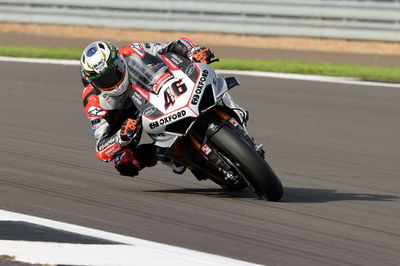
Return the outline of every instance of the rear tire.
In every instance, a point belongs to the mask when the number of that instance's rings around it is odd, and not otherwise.
[[[241,138],[233,132],[231,128],[223,126],[211,137],[211,142],[215,144],[232,162],[237,163],[240,169],[244,174],[249,182],[253,185],[256,193],[263,199],[270,201],[279,201],[283,195],[283,188],[281,182],[266,161],[251,147]]]

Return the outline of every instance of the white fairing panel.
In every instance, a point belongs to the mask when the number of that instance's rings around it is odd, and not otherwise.
[[[180,134],[172,133],[165,131],[166,126],[185,118],[192,117],[197,117],[200,115],[199,104],[204,92],[204,88],[210,83],[215,91],[217,86],[223,83],[226,88],[226,84],[218,80],[215,72],[212,68],[205,64],[196,64],[199,74],[195,83],[180,69],[172,70],[171,71],[174,77],[163,84],[157,94],[151,92],[148,96],[148,101],[161,112],[159,117],[153,118],[155,117],[146,116],[146,112],[143,113],[142,121],[144,130],[156,143],[157,146],[163,147],[167,147],[171,146]]]

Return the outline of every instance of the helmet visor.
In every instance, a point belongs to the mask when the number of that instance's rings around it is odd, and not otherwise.
[[[105,71],[99,75],[100,76],[90,78],[91,82],[98,88],[101,90],[105,91],[109,91],[119,86],[124,79],[125,75],[125,65],[122,58],[121,60],[118,55],[113,62],[107,67],[106,71]]]

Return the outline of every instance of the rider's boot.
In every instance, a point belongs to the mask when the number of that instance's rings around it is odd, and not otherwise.
[[[184,165],[177,162],[171,160],[171,161],[166,164],[170,167],[171,167],[173,173],[174,172],[176,174],[180,175],[184,173],[186,171],[187,167]]]
[[[187,167],[186,166],[181,164],[177,162],[173,162],[170,166],[175,174],[182,174],[186,171]]]
[[[170,167],[174,173],[178,174],[182,174],[186,171],[187,167],[186,166],[174,161],[169,159],[168,161],[162,161],[162,163]]]

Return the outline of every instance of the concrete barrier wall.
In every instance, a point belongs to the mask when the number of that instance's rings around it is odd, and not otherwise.
[[[144,1],[132,0],[79,0],[0,0],[0,22],[47,23],[55,24],[78,25],[159,30],[175,30],[265,35],[303,36],[326,38],[355,39],[393,41],[400,41],[400,0],[370,1],[344,0],[209,0],[196,1],[172,0],[148,0]]]

